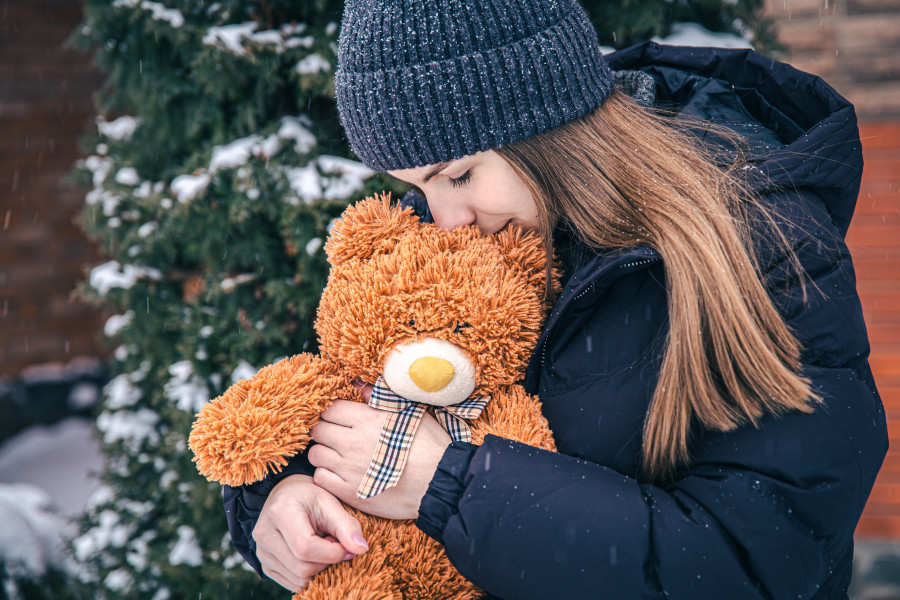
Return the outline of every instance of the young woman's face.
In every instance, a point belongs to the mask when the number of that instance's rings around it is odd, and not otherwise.
[[[513,223],[527,230],[536,230],[539,224],[536,204],[525,183],[501,155],[489,150],[444,163],[408,169],[387,171],[389,175],[414,186],[424,195],[437,226],[446,229],[475,224],[483,234],[493,234]]]

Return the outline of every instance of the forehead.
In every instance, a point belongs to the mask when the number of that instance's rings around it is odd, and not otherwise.
[[[434,171],[434,170],[437,165],[427,165],[420,167],[386,171],[387,174],[402,181],[413,183],[418,183],[423,181],[426,175]]]
[[[490,156],[492,151],[484,151],[443,162],[425,166],[406,169],[390,170],[386,171],[387,174],[400,180],[415,184],[425,183],[433,176],[447,169],[460,164],[469,167],[487,162],[483,159]]]

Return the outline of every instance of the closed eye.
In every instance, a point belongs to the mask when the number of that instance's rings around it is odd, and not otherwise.
[[[470,169],[458,177],[448,179],[453,187],[461,187],[465,185],[470,182],[471,176],[471,169]]]

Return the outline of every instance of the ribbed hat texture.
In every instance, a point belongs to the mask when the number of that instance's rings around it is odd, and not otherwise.
[[[586,115],[604,101],[613,88],[613,76],[600,51],[596,33],[582,7],[574,0],[347,0],[340,33],[335,88],[339,112],[350,144],[363,163],[376,170],[395,170],[429,165],[516,142]]]

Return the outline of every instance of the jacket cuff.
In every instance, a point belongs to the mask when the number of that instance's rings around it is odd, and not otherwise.
[[[453,442],[445,451],[419,507],[419,515],[415,522],[416,526],[430,537],[443,544],[443,533],[449,519],[458,513],[458,505],[465,488],[464,479],[472,458],[479,446],[463,442]]]
[[[312,475],[314,469],[308,460],[306,451],[289,458],[287,465],[278,473],[271,473],[258,482],[239,487],[223,486],[223,502],[226,514],[227,524],[234,548],[261,577],[267,579],[256,556],[256,544],[252,534],[264,504],[275,485],[290,475],[299,474]]]

